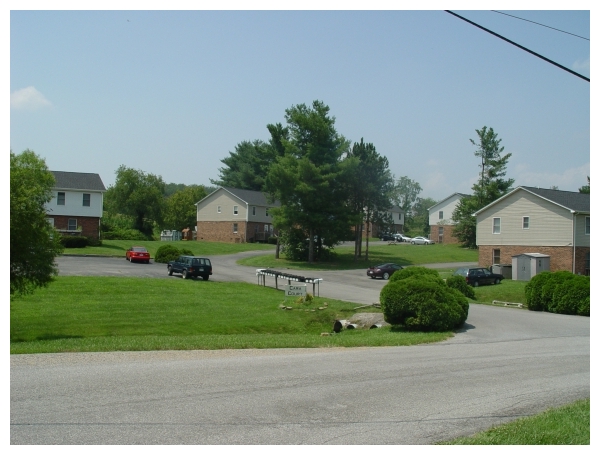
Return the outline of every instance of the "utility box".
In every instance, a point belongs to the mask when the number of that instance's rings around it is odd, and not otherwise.
[[[550,257],[551,256],[539,253],[525,253],[512,256],[512,279],[515,280],[528,281],[536,275],[544,271],[550,271]]]
[[[493,265],[492,268],[492,273],[498,274],[502,275],[505,279],[512,279],[512,269],[513,265],[506,265],[500,264],[498,265]]]

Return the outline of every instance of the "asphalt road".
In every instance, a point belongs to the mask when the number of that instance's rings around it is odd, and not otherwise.
[[[590,395],[590,318],[567,316],[472,304],[466,325],[450,340],[436,344],[405,347],[334,349],[133,352],[25,355],[11,355],[11,444],[403,444],[427,444],[473,433],[504,422]],[[123,259],[62,257],[59,261],[60,274],[131,275],[168,278],[165,264],[130,264]],[[368,279],[363,271],[322,272],[321,296],[344,298],[342,288],[355,296],[357,303],[372,303],[385,282]],[[190,281],[185,284],[206,284],[233,279],[257,283],[255,270],[235,266],[233,257],[214,257],[214,275],[210,281]]]

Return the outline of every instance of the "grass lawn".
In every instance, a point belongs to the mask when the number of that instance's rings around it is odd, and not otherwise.
[[[398,244],[396,245],[378,245],[369,248],[369,261],[364,261],[364,246],[362,259],[354,262],[354,246],[341,246],[334,249],[335,255],[332,261],[311,263],[295,262],[282,258],[276,260],[274,254],[268,254],[242,259],[237,263],[260,268],[293,269],[347,270],[352,269],[363,269],[380,263],[393,262],[403,266],[438,263],[461,262],[478,262],[478,251],[464,248],[454,244],[439,244],[428,246],[422,246],[406,244]]]
[[[557,408],[551,409],[534,416],[521,419],[495,427],[487,431],[468,437],[460,438],[441,443],[447,445],[590,445],[590,398]]]
[[[157,250],[160,246],[170,244],[182,249],[187,249],[193,252],[194,255],[202,256],[232,254],[247,251],[257,250],[272,251],[274,254],[275,245],[254,243],[228,243],[214,242],[192,241],[174,241],[170,242],[162,241],[142,241],[120,240],[102,240],[102,246],[90,246],[83,248],[65,248],[63,254],[90,255],[96,255],[125,257],[126,250],[133,246],[143,246],[150,252],[152,259],[155,255]]]
[[[284,310],[279,307],[284,301],[283,293],[274,289],[245,283],[226,283],[176,279],[170,280],[121,277],[59,277],[49,287],[22,298],[11,300],[11,353],[73,352],[94,351],[255,348],[399,346],[441,341],[452,336],[452,332],[440,333],[410,333],[398,328],[385,328],[366,330],[345,330],[338,334],[320,336],[324,332],[332,332],[334,319],[348,319],[358,311],[356,304],[316,297],[311,305],[296,304],[291,300],[285,301],[293,310]],[[362,312],[380,310],[370,307],[358,310]]]

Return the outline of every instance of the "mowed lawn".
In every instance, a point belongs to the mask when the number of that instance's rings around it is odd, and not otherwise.
[[[408,333],[399,328],[385,328],[365,330],[346,330],[339,334],[332,333],[334,319],[348,319],[357,312],[357,304],[317,297],[310,305],[300,304],[290,299],[284,301],[283,292],[270,288],[244,283],[116,277],[58,277],[49,287],[22,298],[11,300],[11,353],[137,350],[321,347],[397,346],[440,341],[452,336],[453,332],[437,333]],[[360,308],[361,312],[378,312],[378,308]],[[291,310],[281,309],[281,305],[290,306]]]

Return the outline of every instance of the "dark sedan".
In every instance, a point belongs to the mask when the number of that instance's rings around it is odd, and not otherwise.
[[[403,267],[394,263],[384,263],[386,264],[381,264],[368,268],[367,272],[367,276],[368,276],[374,279],[379,277],[387,281],[391,275],[395,272],[399,270],[403,269]]]
[[[453,274],[465,277],[467,284],[476,287],[483,285],[489,284],[491,285],[500,283],[504,278],[503,275],[490,272],[490,270],[486,268],[459,268]]]

